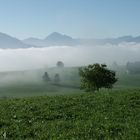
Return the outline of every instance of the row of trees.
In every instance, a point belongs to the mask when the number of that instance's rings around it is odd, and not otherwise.
[[[47,72],[45,72],[42,78],[44,78],[42,79],[46,82],[52,81],[50,77]],[[57,72],[54,77],[53,81],[58,84],[60,81],[60,76]]]
[[[140,74],[140,61],[136,61],[134,62],[127,62],[126,65],[122,66],[124,65],[118,65],[115,61],[111,66],[111,68],[118,71],[124,70],[128,73],[126,74]]]
[[[90,65],[86,67],[83,67],[79,69],[79,73],[81,80],[81,87],[82,89],[86,89],[86,91],[99,91],[99,89],[104,88],[108,88],[108,89],[112,88],[115,83],[116,83],[118,79],[117,80],[115,71],[111,70],[109,70],[105,64],[101,64],[95,63],[97,64]],[[53,82],[54,80],[55,84],[58,84],[60,81],[60,76],[57,72],[54,76]],[[47,82],[51,81],[51,79],[46,71],[43,76],[43,80]],[[60,65],[58,66],[60,67],[64,67],[64,64],[60,62],[56,64]]]

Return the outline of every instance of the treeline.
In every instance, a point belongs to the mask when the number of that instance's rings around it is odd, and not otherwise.
[[[135,61],[137,62],[128,62],[124,65],[120,65],[115,62],[111,65],[111,68],[116,71],[125,70],[126,73],[129,74],[140,74],[140,61]]]
[[[127,72],[131,74],[139,74],[140,72],[140,61],[136,62],[132,62],[134,63],[131,62],[128,62],[126,65]]]

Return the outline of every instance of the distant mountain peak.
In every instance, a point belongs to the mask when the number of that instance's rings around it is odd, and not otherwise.
[[[53,32],[48,36],[59,35],[61,36],[64,35],[58,32]]]
[[[54,32],[52,33],[45,38],[45,40],[72,40],[72,37],[68,36],[67,35],[56,32]]]

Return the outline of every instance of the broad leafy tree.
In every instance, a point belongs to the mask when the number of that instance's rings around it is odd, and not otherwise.
[[[79,69],[79,73],[81,78],[81,87],[82,89],[86,89],[88,91],[97,91],[102,88],[112,88],[114,83],[117,81],[116,74],[114,71],[108,69],[106,65],[105,64],[101,64],[95,63],[97,64],[89,65],[88,67],[84,67]]]

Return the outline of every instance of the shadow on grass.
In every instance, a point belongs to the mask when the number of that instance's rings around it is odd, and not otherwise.
[[[59,87],[68,88],[76,89],[80,89],[80,86],[69,85],[59,84],[53,83],[52,85]]]

